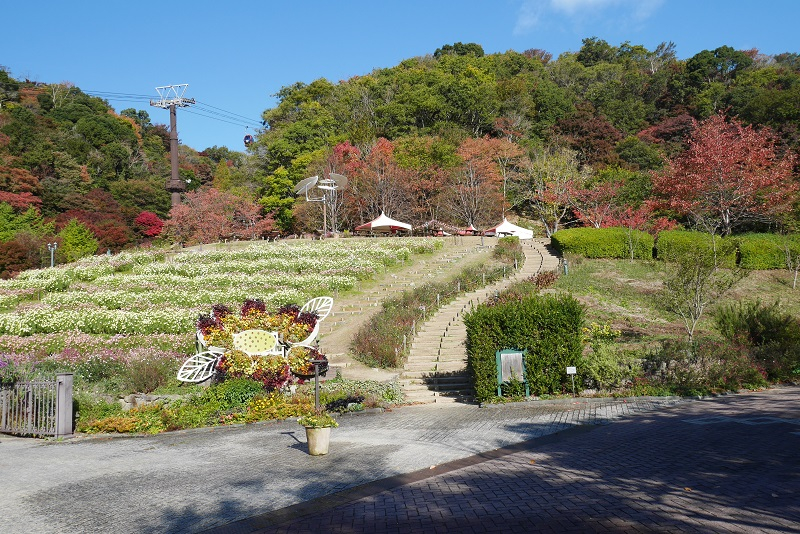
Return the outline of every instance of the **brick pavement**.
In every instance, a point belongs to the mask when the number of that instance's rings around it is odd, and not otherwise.
[[[800,388],[792,387],[678,404],[668,409],[645,412],[605,426],[582,426],[404,475],[392,477],[225,526],[215,532],[306,533],[511,532],[732,532],[800,532]],[[623,403],[603,408],[607,412],[625,409]],[[557,426],[560,415],[551,420]]]
[[[155,436],[82,438],[63,442],[23,439],[0,435],[0,496],[4,508],[0,514],[0,532],[51,533],[134,533],[143,532],[192,533],[225,526],[226,530],[242,528],[244,520],[324,497],[335,498],[348,490],[414,473],[580,425],[605,423],[627,415],[650,412],[681,401],[677,399],[572,399],[480,408],[472,405],[435,405],[404,407],[387,413],[343,416],[333,434],[330,454],[321,458],[307,455],[304,432],[294,420],[174,432]]]

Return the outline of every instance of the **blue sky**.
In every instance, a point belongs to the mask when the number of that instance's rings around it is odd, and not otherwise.
[[[169,123],[168,111],[149,106],[148,97],[157,97],[155,86],[189,83],[185,96],[194,98],[202,105],[178,111],[178,128],[181,141],[198,150],[215,145],[241,150],[246,125],[255,126],[264,110],[276,105],[273,96],[281,87],[324,77],[334,82],[399,63],[403,59],[430,54],[444,44],[476,42],[488,53],[541,48],[555,55],[580,49],[582,38],[596,36],[616,46],[625,41],[652,49],[665,40],[675,42],[679,58],[687,58],[704,49],[727,45],[740,49],[758,48],[762,53],[800,52],[796,21],[800,20],[800,0],[747,1],[743,0],[471,0],[419,1],[307,0],[303,2],[215,2],[204,0],[144,4],[119,0],[70,2],[46,0],[29,4],[17,1],[3,8],[4,27],[0,35],[0,62],[15,78],[51,83],[69,81],[87,92],[117,93],[108,102],[118,111],[130,107],[147,110],[154,123]]]

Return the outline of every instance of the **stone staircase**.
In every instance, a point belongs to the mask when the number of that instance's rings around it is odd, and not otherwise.
[[[545,244],[548,240],[521,241],[525,258],[523,266],[512,275],[484,288],[463,295],[443,306],[419,328],[411,344],[409,356],[400,377],[406,401],[418,403],[469,402],[473,397],[471,381],[466,368],[466,328],[463,322],[463,314],[473,307],[491,298],[514,282],[530,277],[540,272],[557,270],[559,264],[557,257],[550,253]]]
[[[483,263],[492,254],[493,246],[482,246],[480,237],[447,238],[443,249],[430,257],[418,257],[409,268],[396,271],[384,276],[376,283],[362,285],[358,292],[341,298],[335,295],[332,313],[322,324],[319,340],[321,350],[326,354],[331,363],[331,369],[338,371],[346,378],[359,379],[386,380],[397,378],[398,372],[368,368],[348,355],[353,333],[366,324],[373,315],[381,310],[382,302],[417,286],[451,276],[470,263]],[[335,376],[336,372],[328,375]]]

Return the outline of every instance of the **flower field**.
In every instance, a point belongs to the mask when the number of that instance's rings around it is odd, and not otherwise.
[[[310,298],[354,289],[360,281],[370,279],[388,267],[408,261],[412,255],[428,253],[441,246],[441,241],[421,238],[371,240],[341,239],[328,241],[259,243],[235,250],[218,250],[170,254],[163,251],[143,251],[125,252],[112,256],[96,256],[63,266],[23,272],[13,280],[0,280],[0,359],[17,364],[48,361],[74,364],[99,357],[125,362],[130,358],[141,359],[144,350],[175,361],[192,352],[196,318],[216,303],[232,305],[248,299],[259,299],[272,308],[294,303],[301,304]]]

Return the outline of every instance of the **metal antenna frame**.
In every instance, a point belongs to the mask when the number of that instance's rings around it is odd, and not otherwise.
[[[157,87],[155,88],[161,99],[156,101],[150,99],[150,105],[152,106],[166,109],[173,105],[180,107],[186,107],[196,103],[194,98],[184,98],[184,95],[188,87],[188,84],[175,84],[177,85],[172,85]]]

